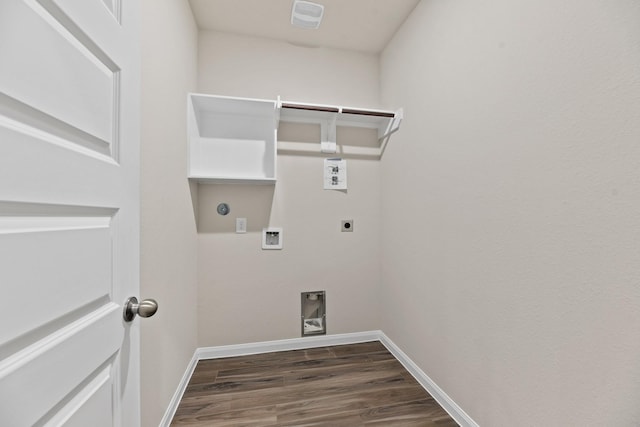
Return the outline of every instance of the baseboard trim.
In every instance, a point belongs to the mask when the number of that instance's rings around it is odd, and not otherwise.
[[[196,349],[179,383],[177,388],[161,421],[160,422],[159,427],[169,427],[185,391],[189,381],[194,371],[198,361],[198,349]]]
[[[290,339],[234,345],[200,348],[196,350],[199,359],[212,359],[226,357],[231,357],[273,352],[295,350],[356,343],[379,340],[381,331],[370,331],[366,332],[343,334],[314,336]]]
[[[479,425],[465,412],[421,369],[397,346],[383,333],[381,331],[379,340],[394,356],[420,384],[461,427],[479,427]]]
[[[451,416],[461,427],[480,427],[462,409],[397,346],[380,330],[365,332],[317,336],[253,343],[212,347],[197,348],[184,374],[161,422],[159,427],[169,427],[197,363],[200,360],[212,359],[282,351],[296,350],[338,345],[353,344],[371,341],[380,341],[414,377],[421,385]]]

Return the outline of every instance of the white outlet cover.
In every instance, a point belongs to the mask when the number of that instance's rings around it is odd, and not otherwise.
[[[246,233],[247,231],[247,218],[236,218],[236,233],[241,234]]]

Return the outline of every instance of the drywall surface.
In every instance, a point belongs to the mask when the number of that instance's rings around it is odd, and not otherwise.
[[[194,352],[197,336],[196,303],[197,293],[197,252],[196,231],[189,186],[186,177],[186,94],[194,89],[196,81],[197,31],[187,2],[144,0],[142,4],[142,120],[141,164],[141,298],[156,298],[160,308],[153,318],[134,320],[141,323],[142,426],[157,426],[161,419]]]
[[[481,426],[631,426],[640,424],[640,214],[640,3],[634,0],[500,1],[467,1],[423,0],[381,55],[382,102],[389,106],[405,106],[405,121],[382,160],[383,270],[384,332],[398,345]]]
[[[374,55],[344,50],[298,46],[289,43],[209,31],[200,31],[199,56],[198,90],[204,93],[242,97],[274,99],[278,96],[290,101],[295,101],[379,108],[379,80],[378,57]]]
[[[279,139],[287,142],[289,149],[279,152],[276,186],[226,185],[200,185],[198,193],[199,331],[199,346],[210,346],[299,337],[301,333],[300,292],[327,290],[327,333],[343,333],[375,329],[379,327],[380,205],[379,161],[364,157],[348,157],[348,191],[324,191],[322,182],[324,158],[336,155],[320,155],[319,127],[303,125],[283,125],[279,130]],[[376,56],[335,50],[307,48],[271,41],[203,31],[200,35],[199,56],[199,91],[212,94],[275,99],[279,94],[290,100],[323,103],[378,107],[378,69]],[[261,230],[267,226],[283,228],[283,250],[261,250]],[[338,145],[367,144],[367,136],[341,130],[338,134]],[[235,234],[235,219],[239,217],[248,219],[248,233]],[[354,219],[354,233],[341,233],[341,219]],[[219,202],[229,203],[231,212],[223,217],[215,212]]]

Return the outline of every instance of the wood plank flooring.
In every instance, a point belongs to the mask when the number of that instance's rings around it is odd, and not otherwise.
[[[417,382],[382,344],[378,341],[366,343],[199,361],[172,422],[172,426],[200,427],[205,426],[232,427],[247,426],[390,426],[453,427],[458,425]]]

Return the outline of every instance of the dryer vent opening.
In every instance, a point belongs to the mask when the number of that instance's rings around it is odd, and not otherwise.
[[[301,330],[302,336],[315,335],[321,335],[326,334],[326,295],[325,291],[315,291],[311,292],[301,292]]]

